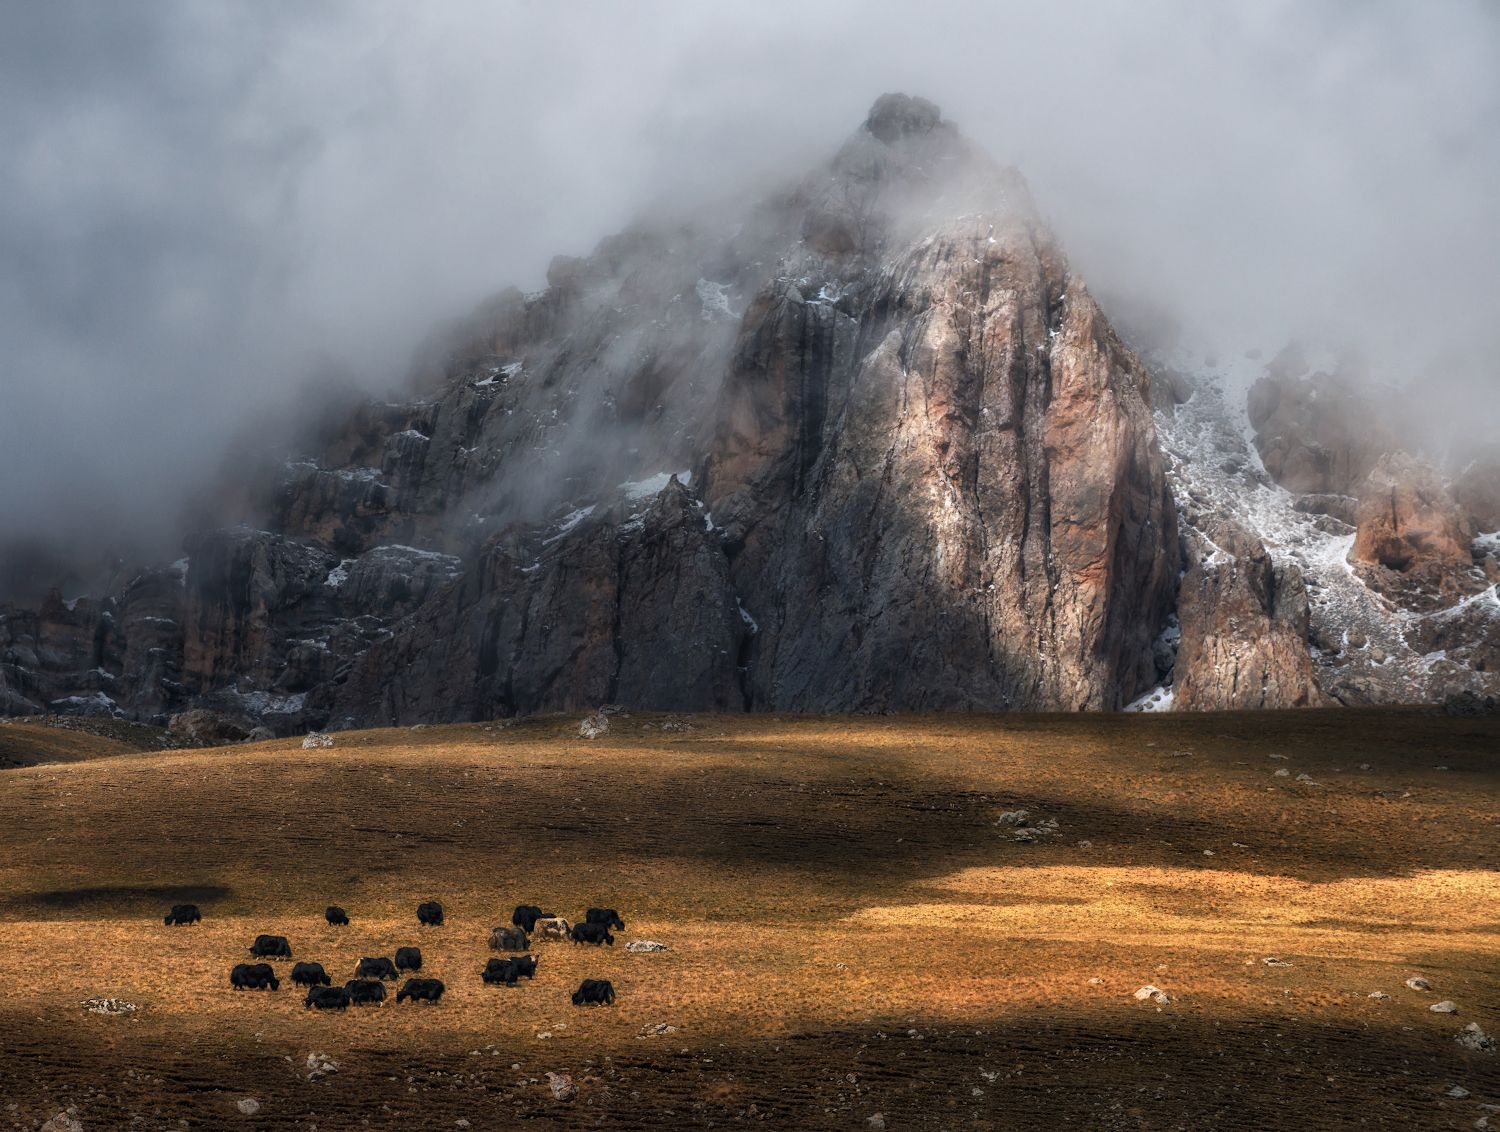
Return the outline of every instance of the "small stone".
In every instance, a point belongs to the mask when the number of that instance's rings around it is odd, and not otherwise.
[[[635,940],[626,944],[625,951],[633,953],[643,953],[662,952],[671,949],[665,944],[651,940]]]
[[[1428,1009],[1432,1012],[1446,1014],[1456,1014],[1458,1009],[1455,1003],[1450,1000],[1445,1000],[1431,1005]]]
[[[1304,773],[1296,775],[1296,781],[1305,783],[1311,785],[1320,785],[1308,775]]]
[[[1488,1052],[1493,1050],[1495,1046],[1494,1040],[1481,1029],[1477,1022],[1471,1022],[1457,1035],[1455,1040],[1463,1047],[1475,1052]]]
[[[1215,855],[1214,851],[1210,849],[1204,849],[1202,852],[1205,857],[1211,857]]]
[[[1091,985],[1102,985],[1104,981],[1101,977],[1092,977],[1087,981]]]
[[[1265,957],[1262,961],[1267,967],[1288,967],[1292,965],[1288,962],[1275,957]]]
[[[1447,1091],[1447,1096],[1456,1099],[1464,1099],[1470,1095],[1470,1091],[1461,1086],[1455,1085]]]
[[[609,721],[603,710],[599,710],[585,717],[580,724],[578,733],[581,738],[594,739],[606,733],[610,726]]]
[[[664,1022],[645,1025],[639,1033],[638,1037],[645,1038],[661,1036],[675,1032],[676,1027]]]
[[[455,1127],[461,1128],[465,1129],[471,1127],[470,1121],[465,1118],[458,1118],[455,1122]]]
[[[1405,980],[1405,985],[1410,989],[1420,991],[1427,991],[1432,989],[1431,983],[1426,979],[1422,977],[1412,977]]]
[[[42,1125],[39,1132],[83,1132],[83,1125],[72,1117],[66,1112],[60,1112]]]
[[[1171,1000],[1167,994],[1153,985],[1147,985],[1134,992],[1134,997],[1141,1001],[1151,1001],[1159,1005],[1169,1004]]]
[[[326,733],[313,731],[304,736],[302,744],[302,749],[310,749],[331,748],[335,746],[334,737]]]
[[[1091,840],[1082,840],[1076,843],[1076,847],[1082,850],[1087,850],[1093,848]]]
[[[236,1107],[241,1114],[248,1116],[252,1116],[258,1113],[261,1107],[260,1103],[255,1099],[251,1097],[246,1097],[241,1099],[236,1103]]]
[[[1371,999],[1380,1000],[1390,1000],[1391,996],[1385,992],[1377,990],[1369,993],[1367,997]]]
[[[885,1119],[882,1113],[876,1113],[867,1118],[865,1122],[868,1128],[875,1130],[883,1130],[887,1127]]]
[[[1286,768],[1279,768],[1273,772],[1273,776],[1278,777],[1290,777],[1290,771]]]
[[[569,1101],[577,1096],[577,1088],[569,1074],[548,1071],[545,1075],[551,1092],[556,1101]]]

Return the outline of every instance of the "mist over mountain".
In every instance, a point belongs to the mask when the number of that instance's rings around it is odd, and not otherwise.
[[[6,345],[0,425],[0,526],[69,556],[95,549],[173,556],[188,503],[220,469],[231,439],[265,417],[282,423],[329,376],[374,392],[400,387],[429,331],[509,284],[537,288],[554,253],[583,253],[634,217],[700,214],[714,202],[745,201],[797,176],[841,137],[881,90],[906,88],[932,96],[978,145],[1025,170],[1043,210],[1098,294],[1153,311],[1207,349],[1279,348],[1292,337],[1358,348],[1373,376],[1419,386],[1440,431],[1466,433],[1496,410],[1494,297],[1500,290],[1500,228],[1491,190],[1500,178],[1500,26],[1492,5],[1445,4],[1441,18],[1400,4],[1051,6],[971,4],[686,5],[290,4],[112,6],[71,3],[11,7],[0,47],[0,331]]]

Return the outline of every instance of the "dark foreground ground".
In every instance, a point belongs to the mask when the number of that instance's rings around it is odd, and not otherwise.
[[[1455,1039],[1470,1022],[1500,1038],[1500,723],[1407,712],[1337,712],[1242,716],[794,718],[616,716],[606,737],[580,740],[575,719],[342,734],[333,749],[303,751],[296,740],[208,750],[140,752],[141,740],[0,723],[0,750],[19,766],[0,771],[0,1126],[30,1129],[71,1106],[84,1128],[638,1128],[723,1126],[885,1128],[1473,1129],[1500,1100],[1500,1052],[1471,1051]],[[227,974],[259,932],[287,934],[295,954],[348,979],[358,958],[415,943],[450,990],[439,1006],[386,1005],[336,1016],[306,1012],[288,980],[277,993],[234,993]],[[576,917],[589,904],[616,905],[629,925],[612,949],[539,942],[536,981],[505,989],[480,984],[488,932],[524,900]],[[574,1009],[567,997],[583,977],[611,978],[620,995],[613,1008]],[[168,930],[160,920],[169,903],[200,903],[203,925]],[[419,928],[412,909],[425,898],[446,904],[444,927]],[[108,997],[136,1007],[121,1015],[90,1014],[83,1003]],[[570,1074],[577,1098],[554,1100],[546,1073]],[[330,901],[348,908],[354,924],[334,930],[320,916]],[[663,941],[663,953],[627,954],[625,942]],[[1133,997],[1149,983],[1169,996],[1165,1005]],[[308,1055],[338,1071],[309,1078]]]

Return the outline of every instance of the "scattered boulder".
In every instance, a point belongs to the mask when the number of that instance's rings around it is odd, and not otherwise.
[[[1429,980],[1419,976],[1407,978],[1404,985],[1410,989],[1418,991],[1428,991],[1432,989],[1432,985]]]
[[[1475,1022],[1471,1022],[1457,1035],[1455,1040],[1464,1048],[1475,1052],[1493,1052],[1496,1042]]]
[[[661,1036],[672,1033],[676,1031],[676,1027],[667,1023],[661,1022],[662,1023],[649,1024],[643,1027],[637,1036],[640,1038],[647,1038]]]
[[[1457,1007],[1455,1003],[1450,1000],[1444,1000],[1437,1003],[1430,1005],[1428,1009],[1432,1012],[1447,1014],[1453,1014],[1457,1013]]]
[[[592,713],[583,719],[579,727],[579,737],[586,739],[594,739],[608,732],[610,725],[608,719],[604,711],[600,710]]]
[[[313,731],[304,736],[302,744],[302,749],[312,749],[331,748],[335,746],[335,741],[333,736],[323,732]]]
[[[136,1012],[139,1008],[136,1004],[120,999],[111,997],[107,998],[86,1000],[82,1005],[88,1012],[101,1015],[126,1015]]]
[[[1292,964],[1274,957],[1265,957],[1262,961],[1267,967],[1290,967]]]
[[[669,950],[668,945],[652,940],[635,940],[625,944],[625,951],[635,953],[643,953],[660,952]]]
[[[1165,1005],[1171,1002],[1170,997],[1163,991],[1152,985],[1146,985],[1134,992],[1134,998],[1141,1001],[1151,1001],[1159,1005]]]
[[[309,1081],[320,1080],[327,1076],[338,1072],[338,1064],[325,1054],[320,1052],[310,1052],[306,1060],[306,1076]]]
[[[40,1126],[39,1132],[84,1132],[84,1126],[68,1112],[60,1112]]]
[[[549,1071],[546,1075],[548,1086],[554,1099],[560,1102],[575,1099],[578,1090],[571,1076],[565,1073],[557,1073]]]
[[[255,1116],[260,1110],[261,1106],[259,1101],[251,1097],[246,1097],[241,1099],[236,1103],[236,1107],[241,1114],[248,1116]]]
[[[887,1127],[886,1121],[882,1113],[875,1113],[866,1119],[866,1123],[867,1127],[878,1132],[883,1132]]]

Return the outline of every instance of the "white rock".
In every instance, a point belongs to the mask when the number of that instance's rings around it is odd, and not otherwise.
[[[1152,985],[1147,985],[1134,992],[1134,997],[1141,1001],[1152,1001],[1159,1005],[1169,1004],[1171,1000],[1166,993]]]
[[[1368,993],[1367,997],[1371,999],[1382,1000],[1390,1000],[1391,996],[1385,992],[1379,990]]]
[[[1273,771],[1273,776],[1278,777],[1290,777],[1290,771],[1284,767]]]
[[[548,1071],[545,1075],[551,1092],[556,1101],[565,1101],[573,1099],[577,1094],[577,1088],[569,1074]]]
[[[302,749],[310,749],[331,748],[335,746],[335,741],[332,735],[321,732],[310,732],[303,738]]]
[[[625,951],[633,953],[641,953],[660,952],[669,950],[668,945],[652,940],[635,940],[626,944]]]
[[[1481,1029],[1477,1022],[1471,1022],[1457,1035],[1455,1040],[1463,1047],[1475,1052],[1489,1052],[1495,1048],[1495,1041]]]
[[[665,1035],[675,1032],[676,1027],[661,1021],[660,1023],[650,1024],[643,1027],[638,1035],[641,1038],[646,1038]]]
[[[1432,989],[1430,982],[1422,977],[1410,977],[1405,982],[1405,986],[1412,990],[1425,991]]]
[[[1447,1014],[1453,1014],[1457,1013],[1457,1005],[1450,1000],[1445,1000],[1431,1005],[1428,1009],[1432,1012]]]
[[[1461,1086],[1455,1085],[1446,1092],[1448,1096],[1455,1099],[1464,1099],[1470,1095],[1469,1091]]]
[[[601,709],[585,717],[579,725],[579,736],[586,739],[594,739],[608,731],[610,725],[607,717]]]
[[[83,1132],[83,1125],[66,1112],[60,1112],[42,1125],[39,1132]]]
[[[1262,961],[1267,967],[1288,967],[1292,965],[1288,962],[1275,957],[1265,957]]]
[[[865,1122],[868,1128],[875,1130],[884,1130],[888,1126],[882,1113],[877,1113],[867,1118]]]
[[[260,1111],[261,1105],[255,1098],[250,1097],[246,1097],[239,1100],[236,1105],[239,1112],[247,1116],[252,1116],[256,1114]]]

